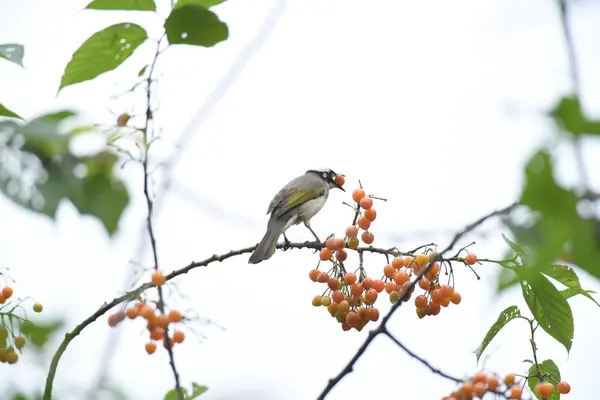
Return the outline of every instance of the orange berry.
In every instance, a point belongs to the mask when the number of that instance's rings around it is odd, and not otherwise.
[[[569,393],[571,389],[570,384],[564,381],[558,382],[557,389],[560,394],[567,394]]]
[[[366,231],[361,235],[361,238],[364,243],[369,245],[373,243],[374,241],[374,235],[372,232]]]
[[[168,321],[174,323],[180,322],[182,320],[182,316],[180,312],[176,310],[171,310],[168,315]]]
[[[474,384],[475,383],[479,382],[483,383],[487,383],[487,374],[480,372],[475,375],[472,380]]]
[[[380,293],[384,290],[385,286],[384,282],[378,279],[373,281],[373,288],[379,293]]]
[[[365,218],[372,222],[376,219],[377,215],[377,213],[375,209],[373,208],[368,208],[370,209],[366,209],[363,214]]]
[[[164,337],[165,329],[160,327],[153,327],[151,331],[150,332],[150,338],[153,340],[162,340]]]
[[[333,254],[333,252],[331,249],[327,248],[322,248],[320,251],[320,260],[322,261],[326,261],[330,260]]]
[[[148,354],[153,354],[156,350],[157,347],[156,344],[157,343],[151,342],[145,344],[145,349]]]
[[[541,382],[536,385],[535,389],[538,395],[539,394],[544,399],[550,396],[554,391],[554,386],[549,382]]]
[[[352,225],[351,225],[347,227],[345,233],[349,238],[357,238],[358,234],[358,229],[356,226]]]
[[[439,275],[440,268],[440,264],[438,263],[434,263],[431,267],[429,271],[428,271],[432,276],[437,277],[438,273]]]
[[[352,196],[353,200],[357,203],[359,203],[361,199],[365,197],[366,194],[364,190],[360,189],[355,189],[352,194]]]
[[[458,292],[454,292],[451,297],[451,302],[457,305],[460,304],[461,300],[461,296]]]
[[[431,311],[432,315],[438,315],[441,310],[441,307],[439,303],[433,302],[430,301],[429,305],[428,305]]]
[[[371,304],[375,303],[377,299],[378,294],[376,290],[372,288],[370,289],[368,289],[365,295],[365,298],[368,303]]]
[[[341,284],[339,280],[332,277],[330,277],[327,282],[328,287],[333,291],[337,290],[340,288]]]
[[[350,308],[350,303],[346,300],[344,300],[339,303],[339,307],[338,311],[342,313],[346,313],[348,312]]]
[[[367,290],[367,291],[373,287],[373,279],[369,277],[365,277],[361,282],[365,290]]]
[[[477,382],[473,384],[473,394],[480,398],[482,398],[485,394],[487,390],[487,387],[485,383],[481,382]]]
[[[431,286],[429,279],[425,278],[421,278],[418,283],[420,288],[424,290],[430,290]]]
[[[340,303],[345,300],[344,299],[345,297],[342,291],[340,290],[334,290],[332,294],[332,298],[335,303]]]
[[[321,305],[321,301],[322,297],[319,295],[317,295],[313,297],[312,301],[312,305],[316,307],[322,306]]]
[[[335,178],[335,183],[340,186],[343,186],[345,183],[345,177],[342,175],[336,175]]]
[[[504,383],[508,386],[513,385],[515,381],[515,375],[514,373],[510,373],[506,375],[504,379]]]
[[[4,304],[6,302],[6,298],[0,293],[0,304]]]
[[[495,376],[491,376],[487,378],[487,382],[488,390],[493,392],[497,390],[500,384],[499,380]]]
[[[318,276],[317,278],[317,282],[321,283],[325,283],[328,282],[329,278],[330,278],[327,272],[321,271]]]
[[[363,216],[358,219],[357,224],[360,228],[364,230],[368,230],[371,224],[371,220],[370,222],[366,217]]]
[[[349,272],[344,275],[344,283],[347,285],[351,285],[357,282],[357,277],[355,273]]]
[[[346,324],[350,326],[350,327],[354,327],[360,324],[361,319],[358,313],[354,311],[349,311],[346,316],[345,320]]]
[[[331,315],[331,316],[335,316],[336,312],[338,311],[339,305],[338,303],[331,303],[327,308]]]
[[[415,306],[418,308],[424,309],[427,306],[428,302],[427,298],[423,295],[420,295],[415,298]]]
[[[414,258],[410,256],[407,256],[403,258],[403,263],[406,268],[412,268],[414,264]]]
[[[440,286],[440,295],[444,298],[450,299],[452,296],[454,292],[453,288],[449,285],[448,285],[445,284]]]
[[[404,266],[403,259],[400,257],[394,257],[391,264],[394,268],[398,270]]]
[[[155,286],[159,286],[163,285],[166,281],[166,279],[164,275],[159,271],[155,271],[152,273],[151,280],[153,285]]]
[[[366,209],[364,210],[370,209],[373,205],[373,200],[369,197],[368,196],[362,198],[359,203],[361,208]]]
[[[376,322],[379,318],[379,311],[377,308],[371,307],[366,309],[366,318],[370,321]]]
[[[416,257],[416,262],[419,267],[423,267],[428,264],[429,260],[429,256],[425,254],[418,254]]]
[[[116,312],[118,313],[111,314],[108,318],[108,320],[109,326],[114,327],[121,322],[125,318],[125,314],[122,312]]]
[[[126,310],[126,314],[129,319],[134,319],[138,317],[139,315],[139,309],[135,307],[131,307]]]
[[[173,333],[172,337],[173,341],[177,343],[181,343],[184,341],[185,337],[185,336],[184,332],[179,330],[175,330]]]
[[[477,256],[473,253],[469,253],[465,258],[465,263],[469,265],[472,265],[476,263],[478,259],[477,260]]]
[[[440,305],[444,307],[448,307],[450,303],[450,299],[448,298],[441,298],[439,302]]]
[[[359,245],[360,244],[358,238],[354,237],[356,238],[350,238],[347,243],[348,247],[354,249],[356,249]]]
[[[510,389],[510,399],[516,400],[521,399],[523,389],[521,386],[517,385],[513,385]]]
[[[163,314],[161,314],[156,316],[153,322],[155,325],[164,329],[166,329],[169,322],[168,316]]]
[[[400,286],[409,281],[409,277],[407,273],[404,271],[396,271],[393,278],[395,282],[398,286]]]
[[[348,255],[348,253],[343,249],[339,249],[336,253],[336,258],[337,260],[342,262],[346,260]],[[345,245],[345,242],[342,243]]]
[[[431,300],[434,302],[439,304],[442,298],[440,291],[440,289],[433,289],[435,290],[431,291]]]
[[[388,294],[391,294],[391,292],[396,291],[397,287],[397,285],[395,282],[391,281],[385,283],[385,289]]]
[[[472,396],[473,392],[473,383],[471,382],[464,382],[460,389],[465,396],[468,397]]]
[[[362,284],[358,283],[355,283],[351,285],[351,294],[355,296],[359,296],[361,295],[363,291],[363,287]]]
[[[309,277],[311,281],[316,282],[317,282],[317,279],[320,272],[318,269],[314,269],[309,272]]]
[[[2,289],[2,295],[5,299],[9,299],[12,295],[13,294],[13,290],[11,287],[7,286]]]
[[[155,317],[155,313],[154,309],[151,306],[145,305],[141,308],[140,314],[144,319],[149,320],[154,318]]]
[[[387,278],[391,278],[395,275],[396,271],[396,270],[393,266],[388,264],[388,265],[385,266],[383,270],[384,274]]]

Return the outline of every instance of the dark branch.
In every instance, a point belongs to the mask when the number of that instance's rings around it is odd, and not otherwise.
[[[319,400],[325,399],[326,395],[348,374],[352,372],[355,364],[364,353],[377,335],[386,332],[386,325],[393,314],[403,303],[402,299],[404,298],[407,292],[411,291],[418,281],[428,272],[435,262],[443,260],[442,256],[453,248],[460,239],[466,234],[487,220],[495,216],[507,213],[514,209],[519,203],[514,203],[509,206],[499,210],[494,211],[480,218],[456,234],[448,246],[438,254],[437,259],[431,260],[428,264],[406,287],[399,295],[399,301],[392,306],[390,310],[382,319],[378,327],[369,333],[368,337],[359,348],[348,363],[334,378],[330,379],[327,385],[319,396]]]

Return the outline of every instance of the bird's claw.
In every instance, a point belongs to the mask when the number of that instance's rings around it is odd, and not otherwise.
[[[283,251],[289,250],[292,246],[291,247],[291,242],[289,241],[285,235],[284,236],[284,240]]]

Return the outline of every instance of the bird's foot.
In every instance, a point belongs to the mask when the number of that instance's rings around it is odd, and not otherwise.
[[[284,244],[282,250],[283,248],[283,252],[284,251],[288,250],[292,248],[291,243],[285,235],[284,233]]]

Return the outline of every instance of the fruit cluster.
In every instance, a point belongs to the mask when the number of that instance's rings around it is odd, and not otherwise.
[[[28,333],[27,328],[33,325],[23,314],[18,313],[23,310],[21,301],[14,302],[10,301],[13,295],[13,288],[9,286],[4,286],[0,292],[0,330],[0,363],[16,364],[25,346],[27,341],[26,337]],[[34,312],[38,313],[42,312],[43,308],[42,304],[35,302],[32,307]],[[4,309],[8,309],[5,313]]]
[[[497,376],[487,374],[480,372],[470,380],[463,383],[453,392],[448,396],[443,397],[442,400],[470,400],[474,398],[484,398],[485,394],[502,393],[507,399],[521,399],[523,392],[523,386],[515,382],[516,376],[514,373],[510,373],[505,376],[501,383]],[[540,382],[535,388],[537,394],[543,399],[548,398],[554,391],[554,385],[549,382]],[[556,387],[559,393],[566,394],[570,392],[570,386],[567,382],[561,381]]]
[[[373,205],[373,196],[367,196],[361,187],[352,191],[352,198],[356,205],[352,207],[355,212],[354,223],[346,228],[344,238],[328,238],[319,254],[320,262],[330,262],[334,265],[327,272],[316,269],[309,271],[309,278],[314,282],[327,284],[327,288],[322,295],[315,296],[312,302],[313,306],[325,306],[333,317],[341,323],[344,330],[355,329],[359,331],[369,322],[379,320],[379,310],[373,306],[383,292],[387,293],[392,304],[398,302],[402,293],[406,292],[402,300],[409,301],[415,289],[416,285],[409,288],[411,277],[419,275],[430,262],[434,262],[426,273],[417,283],[424,293],[417,296],[414,301],[419,318],[440,313],[442,307],[448,307],[450,303],[457,304],[461,303],[461,295],[450,285],[441,283],[439,277],[441,267],[439,262],[435,262],[438,258],[438,254],[430,249],[426,249],[420,254],[410,254],[391,251],[384,251],[387,256],[396,255],[384,268],[381,277],[369,277],[362,266],[362,258],[358,269],[353,272],[346,272],[344,264],[348,256],[346,248],[355,249],[360,245],[359,230],[363,231],[360,237],[363,243],[370,246],[374,240],[374,234],[369,230],[377,215]],[[477,255],[470,253],[463,259],[454,259],[469,265],[477,263]],[[343,179],[339,179],[338,183],[343,185]]]
[[[186,337],[182,330],[174,329],[170,329],[173,325],[183,321],[184,318],[180,312],[176,310],[171,310],[167,313],[162,313],[154,307],[146,302],[138,301],[123,311],[119,311],[108,316],[108,322],[111,327],[115,327],[126,318],[132,320],[140,318],[146,321],[146,327],[150,340],[145,345],[145,349],[148,354],[153,354],[157,350],[157,346],[156,342],[162,341],[163,346],[166,350],[170,344],[171,348],[177,343],[182,343]],[[164,284],[166,280],[163,274],[158,271],[154,271],[152,275],[152,282],[156,287]],[[169,337],[167,342],[167,332],[171,333]]]

